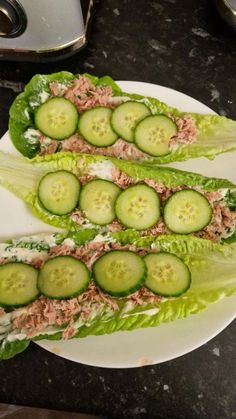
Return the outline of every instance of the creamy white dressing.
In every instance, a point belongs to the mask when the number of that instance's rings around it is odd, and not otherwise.
[[[36,249],[32,249],[16,247],[12,247],[8,245],[2,244],[0,244],[0,255],[2,258],[6,258],[13,257],[17,259],[15,260],[27,262],[31,262],[33,258],[41,256],[46,256],[48,252],[44,251],[39,251]]]
[[[25,108],[24,111],[24,113],[27,119],[30,120],[30,116],[27,108]]]
[[[67,238],[63,241],[63,245],[64,244],[70,248],[73,249],[75,247],[75,243],[73,239],[69,238]]]
[[[52,139],[51,139],[48,137],[44,137],[43,142],[42,146],[43,144],[43,146],[47,146],[51,144],[52,143]]]
[[[12,332],[8,334],[9,335],[5,338],[5,342],[8,341],[8,342],[12,342],[16,340],[23,340],[27,338],[27,335],[23,333],[19,333],[18,331],[12,331]]]
[[[44,91],[43,91],[39,93],[39,99],[41,104],[45,102],[50,96],[50,94],[48,92]]]
[[[66,85],[62,83],[57,82],[58,96],[63,96],[66,91],[70,85],[71,84]]]
[[[100,177],[100,178],[108,180],[112,180],[113,178],[112,173],[115,168],[114,164],[108,160],[103,160],[105,161],[99,161],[88,165],[87,170],[86,170],[89,175]]]
[[[0,317],[0,326],[3,327],[10,325],[12,316],[11,317],[11,313],[6,313]]]
[[[101,234],[96,235],[94,239],[92,240],[93,244],[94,242],[97,243],[115,243],[116,241],[108,232],[107,236],[104,236]]]
[[[38,143],[39,139],[41,135],[39,131],[32,128],[29,128],[25,131],[24,136],[30,144],[33,144]]]

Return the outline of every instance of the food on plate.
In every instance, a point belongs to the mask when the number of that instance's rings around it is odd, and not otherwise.
[[[188,112],[183,112],[164,103],[155,98],[123,92],[117,84],[108,76],[100,78],[88,74],[78,75],[63,71],[58,73],[47,75],[35,75],[25,88],[23,92],[19,94],[11,106],[9,125],[10,136],[15,147],[25,156],[31,158],[39,154],[44,155],[51,154],[61,151],[70,151],[82,153],[97,154],[123,159],[144,161],[151,164],[185,160],[192,158],[203,156],[211,159],[221,153],[236,150],[236,122],[223,116],[213,115],[206,115]]]
[[[79,197],[80,189],[80,184],[79,180],[73,173],[63,170],[59,170],[59,171],[47,173],[40,181],[38,188],[38,197],[43,206],[50,212],[59,215],[64,215],[69,213],[75,209],[77,205]]]
[[[83,232],[43,234],[13,240],[0,244],[0,359],[7,359],[26,349],[31,341],[42,339],[66,339],[105,334],[138,328],[156,326],[162,323],[173,321],[199,312],[220,299],[236,292],[236,249],[234,244],[218,244],[199,238],[185,235],[153,236],[138,238],[133,231],[124,238],[120,232],[100,234],[89,240]]]
[[[29,205],[36,216],[49,224],[69,230],[75,230],[86,229],[90,237],[98,232],[120,231],[124,236],[134,229],[137,237],[142,236],[174,233],[179,234],[192,234],[215,242],[234,241],[236,236],[235,232],[236,222],[236,208],[235,185],[225,179],[210,178],[197,174],[171,168],[145,165],[99,156],[93,156],[76,153],[58,153],[54,155],[38,157],[32,160],[28,160],[0,152],[0,184],[8,188]]]

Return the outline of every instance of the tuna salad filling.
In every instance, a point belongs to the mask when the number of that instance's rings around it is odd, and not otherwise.
[[[139,148],[133,143],[128,142],[119,135],[114,144],[106,147],[101,146],[97,147],[86,141],[79,131],[61,141],[46,136],[38,129],[29,129],[34,132],[34,138],[39,137],[40,146],[39,155],[53,154],[58,151],[65,151],[78,152],[92,154],[105,155],[117,158],[139,160],[148,160],[151,156]],[[79,114],[82,115],[85,111],[99,107],[105,107],[110,109],[114,109],[122,103],[127,101],[126,97],[122,97],[113,96],[112,88],[109,86],[95,86],[90,79],[84,76],[80,76],[73,81],[64,85],[56,81],[52,81],[49,85],[50,94],[44,99],[46,100],[59,97],[67,99],[74,104]],[[185,114],[181,117],[169,114],[165,114],[174,121],[177,131],[169,140],[169,145],[170,151],[179,147],[194,143],[197,139],[197,129],[195,121],[191,115]]]
[[[233,234],[236,226],[236,212],[229,209],[225,195],[225,191],[207,191],[200,187],[183,185],[172,188],[168,188],[162,183],[160,183],[151,179],[146,179],[140,182],[114,166],[111,171],[111,175],[109,179],[123,190],[132,185],[142,184],[146,184],[156,191],[160,197],[161,204],[164,206],[165,202],[177,191],[193,189],[202,194],[208,201],[212,209],[212,217],[210,223],[202,230],[193,234],[199,237],[210,240],[214,242],[219,242],[223,239],[228,237]],[[166,225],[162,216],[155,225],[148,229],[139,231],[141,236],[146,236],[164,234],[170,234],[171,232]],[[75,222],[91,229],[91,223],[80,208],[76,208],[71,215],[71,219]],[[105,227],[108,231],[113,232],[124,230],[125,228],[119,220],[116,219]],[[91,174],[87,174],[80,178],[80,183],[84,185],[97,177]]]
[[[113,333],[118,331],[157,326],[163,323],[174,321],[197,313],[208,307],[210,303],[217,301],[236,292],[235,283],[235,246],[230,244],[215,244],[197,237],[172,235],[166,236],[138,238],[131,233],[123,240],[119,233],[99,234],[89,240],[84,237],[83,232],[60,233],[48,235],[43,234],[13,240],[0,244],[0,359],[7,359],[24,350],[32,340],[49,339],[58,340]],[[75,284],[79,292],[75,293]]]
[[[58,300],[41,295],[33,302],[9,312],[0,307],[0,339],[2,339],[7,335],[9,340],[17,338],[24,339],[31,339],[42,334],[48,334],[62,331],[62,339],[71,339],[82,325],[89,325],[96,319],[101,316],[108,320],[115,312],[122,312],[125,316],[131,310],[139,306],[145,308],[149,303],[157,304],[162,300],[161,296],[155,294],[143,286],[133,293],[124,298],[114,298],[102,291],[95,283],[92,277],[90,283],[86,290],[81,294],[74,298]],[[111,240],[106,242],[103,236],[98,236],[94,240],[86,243],[80,246],[76,246],[75,242],[70,239],[66,239],[59,245],[53,245],[47,252],[43,251],[36,256],[33,251],[28,249],[28,255],[32,254],[31,258],[21,251],[16,254],[13,247],[5,245],[5,249],[4,257],[0,257],[0,266],[12,262],[24,262],[38,269],[43,266],[45,262],[59,256],[70,256],[84,262],[91,272],[92,266],[98,258],[110,251],[115,250],[126,250],[134,252],[143,257],[148,253],[157,252],[147,248],[138,248],[134,244],[122,245],[119,243]]]

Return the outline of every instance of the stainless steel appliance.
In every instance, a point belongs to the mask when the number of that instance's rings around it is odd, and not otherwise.
[[[94,0],[81,1],[76,0],[0,0],[0,59],[7,59],[27,61],[43,61],[61,59],[76,52],[86,44],[89,25],[94,6]]]

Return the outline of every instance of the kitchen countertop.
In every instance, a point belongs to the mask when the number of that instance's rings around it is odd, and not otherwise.
[[[117,80],[132,80],[150,82],[170,87],[185,93],[201,101],[219,113],[236,119],[236,85],[235,81],[236,69],[236,32],[231,31],[218,16],[211,2],[204,0],[164,0],[160,1],[134,0],[103,0],[97,4],[96,10],[87,47],[76,55],[66,60],[48,64],[40,63],[0,62],[0,137],[7,129],[9,107],[17,94],[35,73],[49,73],[65,69],[76,73],[86,71],[100,76],[108,74]],[[217,419],[236,418],[236,322],[234,321],[218,336],[194,352],[167,363],[128,370],[113,370],[91,367],[70,362],[49,353],[33,344],[23,353],[11,360],[0,363],[1,384],[0,389],[0,402],[96,414],[109,418],[114,418]]]

